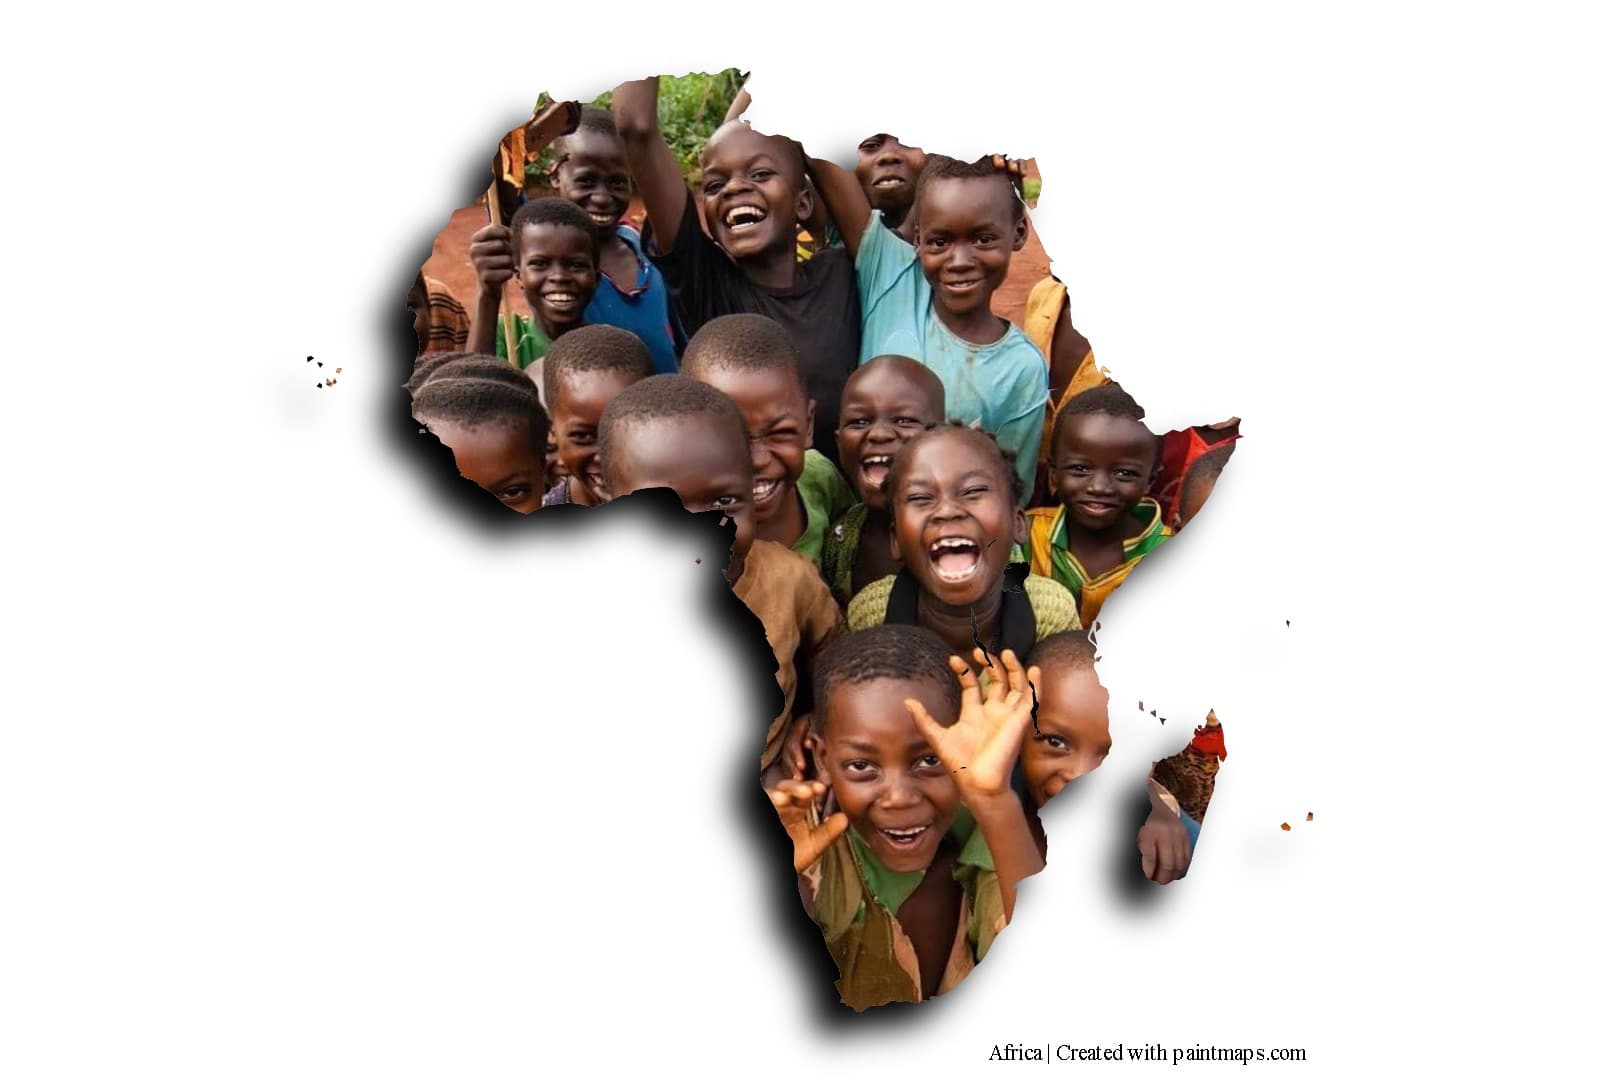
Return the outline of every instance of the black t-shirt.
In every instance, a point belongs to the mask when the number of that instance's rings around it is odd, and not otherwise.
[[[646,248],[672,295],[687,333],[693,333],[710,319],[729,314],[750,313],[768,316],[783,326],[798,350],[802,372],[815,406],[814,446],[834,461],[838,460],[835,435],[840,397],[845,380],[857,365],[861,340],[860,308],[852,259],[844,247],[824,249],[797,267],[793,285],[779,290],[753,284],[718,244],[702,231],[694,198],[689,193],[673,252],[664,255],[649,241]]]

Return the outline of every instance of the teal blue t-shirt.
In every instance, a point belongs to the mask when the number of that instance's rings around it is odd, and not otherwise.
[[[1017,327],[1009,324],[1001,340],[980,346],[960,339],[942,324],[933,308],[931,291],[914,248],[882,225],[881,215],[875,210],[854,260],[861,302],[863,330],[860,363],[880,355],[899,355],[917,359],[937,375],[945,387],[947,417],[991,431],[1002,446],[1015,453],[1027,500],[1032,497],[1048,390],[1047,362],[1038,347]]]

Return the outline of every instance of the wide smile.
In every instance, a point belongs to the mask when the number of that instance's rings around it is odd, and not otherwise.
[[[541,297],[546,306],[559,310],[570,310],[580,305],[580,297],[577,292],[553,289],[542,292]]]
[[[886,454],[880,455],[868,455],[861,458],[859,472],[862,483],[873,490],[880,490],[892,466],[893,456]]]
[[[928,557],[935,575],[945,584],[955,584],[965,582],[973,578],[981,565],[981,547],[975,540],[961,536],[943,536],[929,545]]]
[[[907,182],[904,177],[891,175],[884,175],[873,180],[873,189],[878,190],[889,189],[902,186]]]
[[[733,206],[724,213],[721,221],[732,234],[747,235],[764,224],[768,216],[765,208],[756,204],[739,204]]]
[[[947,293],[956,294],[969,294],[978,288],[984,280],[981,276],[957,280],[941,280],[940,285]]]
[[[770,479],[755,479],[752,490],[752,501],[757,506],[771,502],[775,498],[782,488],[782,481],[779,477]]]
[[[610,226],[616,224],[619,216],[609,211],[588,210],[587,212],[592,222],[600,228]]]
[[[912,853],[920,850],[925,839],[931,831],[931,823],[901,828],[884,828],[873,825],[874,830],[888,846],[899,853]]]

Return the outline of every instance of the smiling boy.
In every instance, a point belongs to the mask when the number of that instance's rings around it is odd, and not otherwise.
[[[1143,422],[1144,410],[1115,382],[1077,394],[1060,412],[1055,423],[1049,472],[1051,487],[1062,506],[1031,511],[1027,555],[1034,573],[1050,576],[1075,595],[1083,626],[1091,626],[1104,602],[1143,557],[1171,536],[1158,504],[1147,494],[1158,465],[1159,439]]]
[[[981,961],[1013,912],[1016,883],[1042,869],[1039,846],[1009,781],[1019,742],[1030,721],[1030,698],[1024,673],[1010,653],[1002,658],[1007,678],[996,678],[983,696],[967,665],[930,632],[915,627],[884,626],[835,641],[817,665],[812,745],[818,781],[783,780],[768,791],[793,845],[802,896],[838,963],[840,997],[855,1010],[896,1001],[919,1001],[952,989]],[[830,789],[832,811],[824,817],[820,803]]]
[[[797,224],[811,216],[812,202],[800,149],[790,140],[753,131],[743,120],[727,122],[714,132],[703,150],[700,195],[714,237],[704,234],[697,204],[657,123],[658,79],[622,84],[614,93],[614,116],[636,184],[646,205],[649,250],[676,297],[682,323],[693,334],[714,317],[742,313],[761,314],[783,325],[798,352],[808,392],[816,406],[813,445],[829,458],[835,454],[834,430],[839,393],[859,354],[861,315],[850,252],[831,247],[800,263],[797,254]]]
[[[740,410],[749,434],[754,472],[753,497],[757,536],[789,547],[819,565],[830,518],[842,515],[855,499],[834,463],[810,446],[815,405],[804,389],[797,353],[783,327],[760,315],[729,315],[712,320],[694,335],[683,364],[687,375],[723,391]]]
[[[631,178],[623,146],[610,111],[588,106],[582,109],[577,130],[552,141],[554,160],[550,176],[559,196],[584,209],[596,230],[600,259],[600,281],[584,313],[586,323],[616,326],[634,333],[646,346],[656,371],[674,373],[678,368],[678,353],[685,343],[661,272],[645,257],[638,232],[623,220],[630,204]]]
[[[760,771],[774,783],[783,768],[777,764],[789,742],[790,719],[808,711],[808,700],[800,702],[800,687],[808,688],[813,659],[844,628],[841,612],[811,565],[803,558],[774,542],[756,539],[752,469],[747,431],[734,404],[720,391],[683,375],[659,374],[635,383],[609,402],[598,427],[600,466],[608,497],[616,498],[637,490],[671,487],[691,513],[719,510],[735,523],[735,536],[725,578],[739,598],[759,620],[778,663],[777,679],[784,697],[784,707],[768,728]],[[786,769],[792,772],[801,749],[796,747]]]
[[[860,498],[832,527],[822,558],[822,574],[839,603],[845,604],[865,586],[903,568],[890,543],[891,519],[884,485],[900,447],[920,433],[944,422],[944,388],[936,375],[914,359],[882,355],[861,366],[847,381],[841,401],[838,436],[840,466]]]
[[[858,144],[855,173],[871,207],[881,213],[883,225],[892,230],[899,230],[912,208],[918,177],[926,161],[926,155],[920,149],[902,145],[894,135],[881,133],[869,136]]]
[[[948,416],[993,432],[1001,443],[1013,450],[1025,492],[1033,493],[1048,383],[1045,357],[1025,334],[991,310],[991,297],[1007,276],[1013,256],[1028,238],[1023,202],[1007,176],[987,157],[972,164],[936,156],[924,166],[917,180],[914,210],[915,246],[880,225],[880,211],[871,209],[858,180],[837,166],[815,158],[809,161],[810,172],[854,257],[863,321],[861,360],[884,354],[912,355],[934,371],[945,385]]]
[[[497,315],[506,282],[516,274],[531,315],[517,319],[519,329],[517,367],[525,368],[542,358],[554,339],[584,323],[584,313],[596,289],[599,265],[596,230],[586,212],[564,199],[548,198],[527,202],[515,212],[509,232],[494,224],[474,233],[469,252],[480,282],[471,335],[474,350],[506,358],[505,338],[496,333]]]
[[[542,504],[546,507],[569,504],[594,506],[606,501],[599,460],[597,429],[606,406],[628,386],[653,374],[651,358],[641,340],[634,334],[614,326],[583,326],[555,343],[548,353],[544,367],[545,398],[550,404],[551,427],[557,441],[559,462],[568,475],[547,491]]]

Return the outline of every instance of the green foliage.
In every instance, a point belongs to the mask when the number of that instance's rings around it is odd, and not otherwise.
[[[697,73],[680,76],[664,76],[660,77],[659,118],[661,129],[689,183],[695,185],[699,177],[701,152],[709,136],[722,123],[747,74],[732,67],[717,74]],[[526,175],[542,181],[551,168],[550,148],[531,148],[541,150],[537,160],[526,163]],[[598,96],[591,104],[606,108],[611,107],[611,90]],[[543,93],[538,101],[541,106],[551,99]]]
[[[692,74],[679,77],[663,76],[660,81],[659,118],[661,128],[690,185],[695,185],[699,177],[701,152],[708,138],[722,123],[745,78],[745,74],[735,69],[728,69],[717,74]]]

